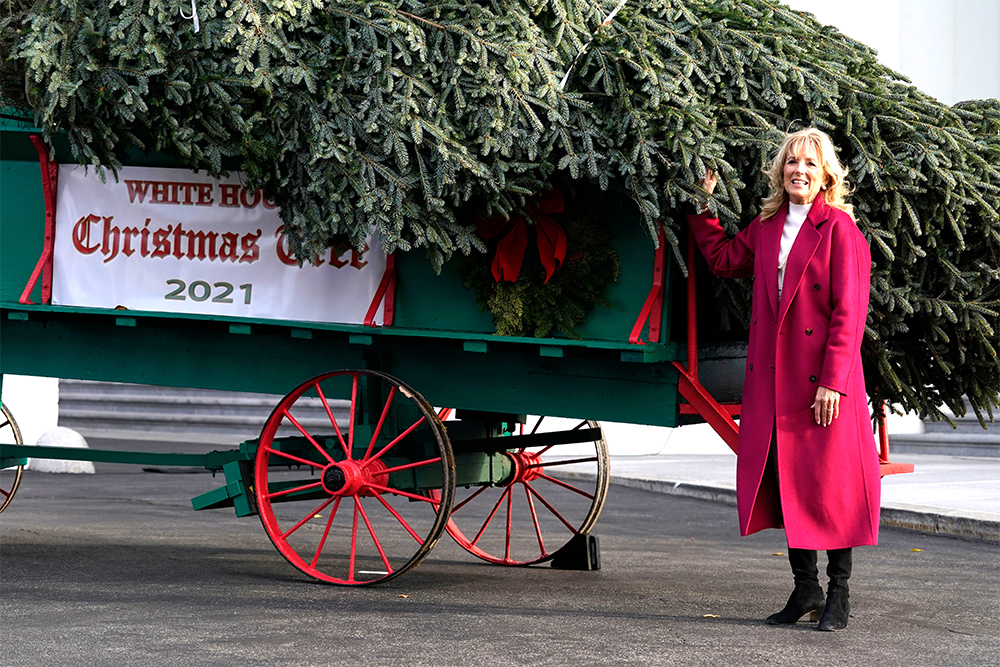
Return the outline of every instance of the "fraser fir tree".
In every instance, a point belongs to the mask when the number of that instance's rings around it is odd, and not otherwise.
[[[732,230],[752,218],[767,187],[760,168],[784,131],[813,124],[831,134],[851,172],[857,218],[873,249],[872,307],[864,348],[872,395],[938,418],[941,403],[962,415],[964,393],[982,420],[1000,401],[1000,102],[991,100],[944,106],[880,64],[870,49],[773,0],[544,0],[457,2],[330,0],[222,0],[198,5],[199,30],[180,13],[188,7],[174,0],[14,0],[2,25],[3,91],[7,104],[30,111],[48,136],[64,131],[80,162],[116,169],[130,146],[173,153],[194,169],[241,169],[276,200],[300,257],[346,240],[358,247],[373,229],[387,250],[423,249],[437,266],[453,254],[482,247],[471,223],[455,216],[468,201],[485,215],[512,215],[556,176],[625,192],[637,202],[653,238],[661,223],[676,254],[683,215],[703,196],[697,184],[708,167],[723,177],[711,206]],[[748,312],[749,291],[718,285],[726,312],[740,320]]]

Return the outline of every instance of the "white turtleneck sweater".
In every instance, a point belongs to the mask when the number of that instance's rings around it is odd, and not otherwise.
[[[811,207],[811,204],[800,205],[789,202],[789,208],[782,232],[780,243],[778,261],[778,297],[780,302],[783,286],[786,265],[790,251]]]

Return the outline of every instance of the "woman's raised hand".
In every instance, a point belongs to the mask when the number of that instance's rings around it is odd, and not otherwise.
[[[702,183],[702,188],[710,195],[712,195],[717,184],[717,175],[710,169],[706,170],[706,175]]]
[[[717,176],[711,169],[707,169],[705,177],[701,184],[702,189],[706,192],[709,197],[712,195],[717,184]],[[707,198],[701,208],[700,213],[704,214],[709,211]]]

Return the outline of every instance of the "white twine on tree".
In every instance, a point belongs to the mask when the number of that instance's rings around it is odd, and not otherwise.
[[[200,26],[198,14],[196,4],[195,5],[196,0],[191,0],[191,16],[184,13],[183,9],[179,9],[179,12],[182,18],[189,20],[193,20],[195,33],[199,32]]]
[[[567,69],[559,85],[560,90],[563,90],[566,83],[573,69],[580,57],[584,55],[598,32],[602,28],[610,23],[627,2],[629,0],[620,0],[616,6],[594,32],[591,38],[583,47],[574,58]]]

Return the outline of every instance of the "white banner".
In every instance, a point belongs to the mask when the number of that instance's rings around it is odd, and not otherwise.
[[[219,315],[362,324],[386,268],[386,256],[373,238],[369,239],[370,248],[360,255],[353,250],[329,250],[317,263],[300,266],[291,258],[277,209],[258,192],[243,188],[238,173],[223,181],[181,169],[127,167],[120,170],[118,182],[101,183],[96,171],[75,165],[59,166],[54,254],[52,303],[59,305]],[[381,307],[376,321],[381,322]]]

